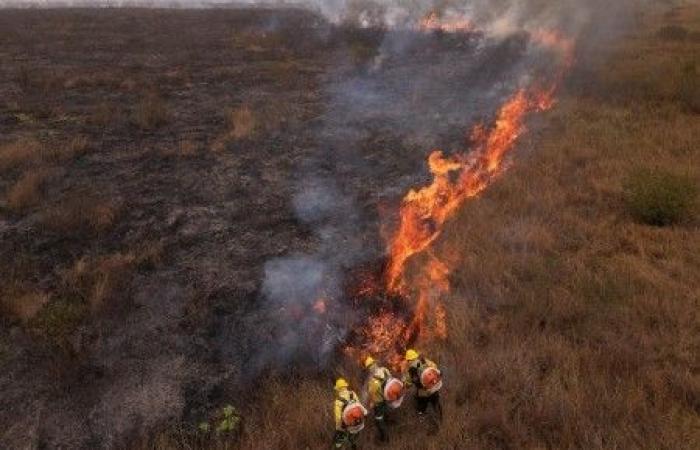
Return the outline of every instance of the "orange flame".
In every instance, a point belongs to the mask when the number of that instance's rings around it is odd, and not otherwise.
[[[532,34],[532,42],[562,54],[561,68],[544,86],[536,85],[520,89],[502,105],[491,128],[475,125],[471,135],[474,145],[471,153],[446,156],[439,150],[435,150],[428,156],[428,165],[433,181],[423,188],[410,190],[403,199],[399,212],[399,221],[395,231],[389,240],[389,256],[384,279],[386,292],[393,296],[415,300],[409,322],[390,313],[383,313],[371,317],[364,331],[365,350],[377,354],[389,354],[388,361],[396,368],[400,362],[399,352],[418,338],[446,338],[448,333],[443,299],[450,293],[449,279],[450,265],[428,250],[441,235],[444,223],[468,200],[480,194],[509,166],[506,157],[513,150],[518,139],[526,131],[525,120],[529,113],[550,109],[555,103],[554,94],[569,67],[573,64],[574,42],[554,32],[543,31]],[[427,253],[427,262],[408,271],[408,262],[418,255]],[[431,15],[426,18],[428,25],[436,23],[437,16]]]

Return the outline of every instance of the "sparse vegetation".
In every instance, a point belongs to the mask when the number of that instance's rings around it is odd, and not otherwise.
[[[33,331],[53,344],[65,349],[70,347],[67,341],[80,323],[86,316],[86,308],[79,302],[73,299],[63,298],[59,298],[50,302],[37,313],[29,325]]]
[[[19,211],[38,204],[42,198],[45,186],[51,175],[51,171],[46,169],[38,169],[25,172],[21,177],[10,189],[7,194],[7,202],[9,207],[15,211]]]
[[[94,313],[101,311],[113,301],[115,296],[122,298],[126,297],[123,290],[129,277],[134,269],[142,267],[151,267],[159,262],[162,254],[162,243],[149,243],[148,244],[127,252],[120,252],[97,258],[80,258],[68,269],[61,272],[64,295],[70,298],[78,299]]]
[[[651,225],[662,226],[676,224],[689,219],[693,214],[698,193],[696,182],[690,177],[677,175],[663,171],[646,169],[634,172],[629,177],[626,184],[626,201],[632,215],[641,222]]]
[[[84,192],[47,209],[42,213],[41,224],[49,230],[70,235],[79,235],[86,232],[100,232],[105,231],[113,225],[120,209],[118,205],[108,200]]]
[[[42,292],[2,292],[2,299],[0,302],[0,316],[3,316],[19,320],[25,323],[34,318],[41,309],[49,300],[49,295]]]
[[[55,144],[52,146],[45,146],[42,155],[42,160],[48,163],[58,164],[78,158],[88,152],[89,143],[86,137],[82,136],[74,136],[65,143],[63,144]]]
[[[185,157],[192,157],[197,154],[199,149],[197,143],[191,140],[184,139],[180,141],[178,147],[178,155]]]
[[[21,165],[26,164],[35,160],[40,156],[42,148],[43,148],[40,142],[34,139],[21,138],[15,141],[0,145],[0,170],[5,170],[14,168]]]
[[[133,122],[139,127],[144,130],[153,130],[167,123],[169,118],[169,113],[165,102],[159,94],[149,93],[136,106],[132,115]]]
[[[234,140],[246,138],[250,136],[255,132],[256,126],[256,120],[252,110],[248,105],[244,105],[227,111],[227,116],[229,128],[229,136]]]
[[[116,106],[106,102],[101,102],[96,106],[87,119],[87,122],[100,128],[104,128],[118,124],[123,121],[123,114]]]

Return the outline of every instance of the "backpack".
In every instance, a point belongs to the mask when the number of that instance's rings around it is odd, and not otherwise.
[[[340,398],[342,405],[342,413],[341,415],[343,426],[347,432],[354,434],[360,432],[364,427],[364,419],[368,412],[365,408],[359,401],[355,393],[351,391],[348,399]]]
[[[384,368],[382,377],[373,377],[377,380],[381,382],[381,388],[382,396],[388,405],[393,408],[398,408],[402,403],[404,395],[404,384],[398,379],[392,376],[388,370]]]
[[[421,358],[412,375],[415,383],[419,387],[425,390],[429,393],[432,394],[440,390],[442,386],[442,375],[440,370],[427,364],[426,358]]]

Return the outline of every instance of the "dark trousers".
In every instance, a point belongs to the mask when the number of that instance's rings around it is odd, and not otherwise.
[[[333,440],[333,449],[339,449],[343,448],[347,443],[351,449],[354,450],[358,447],[355,442],[357,438],[357,434],[348,433],[348,432],[340,430],[336,430]]]
[[[416,408],[419,415],[425,414],[429,405],[435,410],[438,416],[439,420],[442,420],[442,409],[440,401],[439,392],[436,392],[426,397],[416,396]]]
[[[387,403],[383,402],[374,406],[373,412],[374,414],[374,419],[378,432],[380,441],[384,442],[388,440],[388,437],[386,425],[386,416],[389,409]]]

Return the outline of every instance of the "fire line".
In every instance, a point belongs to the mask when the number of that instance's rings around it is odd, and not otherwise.
[[[468,200],[479,195],[509,167],[507,157],[526,130],[525,121],[529,114],[550,110],[555,103],[555,92],[574,61],[574,43],[556,32],[540,30],[531,34],[531,42],[558,53],[561,59],[560,67],[549,81],[536,83],[518,90],[499,109],[493,124],[490,128],[478,124],[471,132],[472,150],[447,157],[440,149],[431,152],[427,161],[433,182],[420,188],[410,190],[404,197],[400,206],[398,224],[388,243],[388,261],[384,273],[383,287],[385,295],[396,301],[405,303],[402,307],[409,308],[410,314],[403,316],[385,307],[369,317],[362,331],[360,345],[346,350],[361,357],[368,353],[381,354],[394,366],[399,364],[401,350],[418,339],[446,338],[448,333],[444,298],[450,293],[449,276],[451,268],[449,263],[431,252],[431,245],[441,236],[445,222]],[[408,264],[420,254],[427,255],[426,262],[417,267]],[[431,15],[430,21],[438,20]]]

